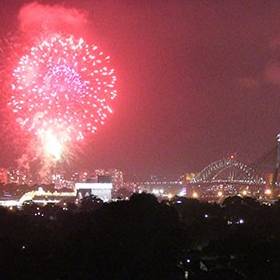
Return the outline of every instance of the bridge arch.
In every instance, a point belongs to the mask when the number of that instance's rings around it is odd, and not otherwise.
[[[265,184],[265,180],[255,172],[255,170],[245,164],[233,159],[223,159],[211,163],[201,171],[193,178],[191,182],[192,184],[207,183],[211,183],[211,184],[215,183],[219,184],[226,183],[231,184],[229,183],[236,184],[247,184],[256,185]]]

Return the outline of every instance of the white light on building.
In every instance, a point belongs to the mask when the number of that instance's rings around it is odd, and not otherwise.
[[[98,197],[104,201],[108,201],[111,200],[111,196],[112,188],[113,188],[112,183],[76,183],[75,185],[75,189],[77,193],[77,197],[80,199],[90,195],[94,195]]]

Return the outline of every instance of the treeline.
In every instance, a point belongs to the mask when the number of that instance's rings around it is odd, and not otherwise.
[[[158,202],[154,196],[149,194],[135,194],[128,200],[105,203],[93,196],[85,198],[79,206],[69,203],[62,206],[50,205],[41,207],[28,201],[21,210],[0,209],[0,274],[2,279],[133,279],[137,280],[172,279],[276,279],[280,271],[280,227],[279,222],[280,204],[262,205],[250,198],[231,197],[226,199],[222,205],[203,203],[196,200],[177,197],[170,201]]]

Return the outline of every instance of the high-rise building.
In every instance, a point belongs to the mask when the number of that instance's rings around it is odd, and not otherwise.
[[[0,183],[5,184],[9,183],[8,182],[8,176],[7,169],[5,168],[0,168]]]
[[[92,172],[91,174],[91,178],[98,178],[98,176],[106,176],[111,177],[111,180],[114,190],[117,190],[123,187],[123,172],[117,169],[107,169],[109,170],[103,169],[97,169]]]
[[[98,183],[87,182],[83,182],[81,183],[76,183],[75,185],[75,189],[77,194],[77,198],[80,200],[88,196],[93,195],[94,195],[106,202],[107,201],[111,200],[112,194],[112,187],[113,189],[112,183],[102,183],[96,182]]]
[[[117,190],[123,187],[124,183],[123,174],[123,172],[117,169],[114,169],[110,170],[110,175],[112,178],[112,183],[115,190]]]
[[[117,169],[95,169],[95,170],[91,172],[85,171],[80,172],[76,172],[71,176],[71,180],[75,183],[87,182],[90,183],[97,183],[98,181],[98,176],[100,181],[103,177],[103,179],[111,182],[115,191],[123,187],[124,182],[123,179],[123,172]]]
[[[28,184],[26,185],[32,184],[32,180],[30,175],[29,175],[27,171],[23,170],[10,168],[10,169],[7,170],[7,183],[13,183],[21,185]]]
[[[88,171],[81,171],[73,173],[70,179],[72,181],[75,183],[81,182],[85,182],[90,178],[89,173]]]

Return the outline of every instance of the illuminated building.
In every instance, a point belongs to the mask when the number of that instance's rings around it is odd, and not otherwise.
[[[21,185],[28,184],[26,185],[32,184],[32,180],[30,175],[25,171],[18,169],[8,169],[7,172],[7,183],[15,183]]]
[[[75,183],[80,181],[80,173],[78,172],[76,172],[72,174],[70,180]]]
[[[76,192],[72,191],[63,192],[53,191],[55,192],[46,191],[41,187],[40,186],[37,190],[33,190],[25,193],[21,196],[16,197],[16,196],[5,197],[1,197],[0,200],[0,206],[7,207],[18,207],[20,208],[23,204],[23,203],[28,201],[32,201],[37,204],[41,205],[45,205],[49,203],[56,204],[61,202],[62,201],[71,201],[71,202],[75,201],[76,197]]]
[[[54,184],[56,189],[60,189],[65,188],[73,189],[74,187],[74,182],[72,180],[68,180],[66,179],[64,174],[56,173],[51,175],[51,183]]]
[[[124,186],[123,176],[123,172],[117,169],[95,169],[94,171],[90,172],[88,171],[76,172],[72,174],[71,179],[74,183],[87,182],[98,182],[98,177],[103,176],[108,176],[112,179],[111,180],[114,190],[118,190]]]
[[[110,201],[112,196],[112,187],[113,189],[112,183],[92,183],[88,182],[90,183],[76,183],[75,186],[76,193],[79,200],[83,199],[85,197],[92,195],[96,196],[104,201]]]
[[[39,187],[38,190],[33,191],[25,193],[19,200],[19,206],[20,206],[26,201],[32,201],[37,204],[45,205],[49,203],[51,203],[56,204],[62,202],[60,201],[69,200],[74,201],[76,196],[76,194],[74,191],[70,192],[60,192],[56,191],[52,192],[48,191],[44,191],[43,188]]]
[[[123,176],[123,172],[119,170],[115,169],[114,169],[110,171],[112,172],[111,173],[112,181],[114,189],[118,190],[119,189],[123,187],[124,181]]]
[[[91,176],[95,178],[96,178],[99,176],[110,176],[112,180],[112,184],[114,189],[117,190],[123,187],[124,182],[123,181],[123,172],[117,169],[107,169],[109,170],[101,169],[95,169]]]
[[[185,196],[185,188],[182,183],[181,181],[147,181],[143,182],[137,183],[139,191],[144,192],[151,193],[158,197],[169,197],[177,195],[180,196]]]

